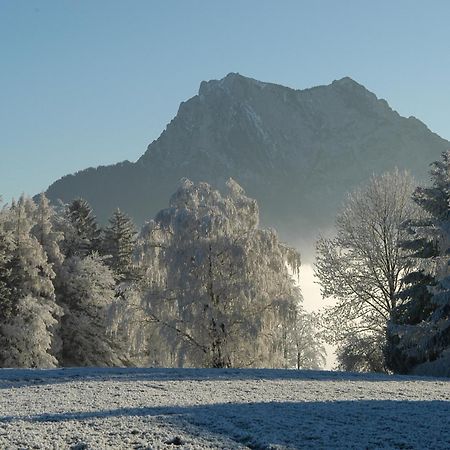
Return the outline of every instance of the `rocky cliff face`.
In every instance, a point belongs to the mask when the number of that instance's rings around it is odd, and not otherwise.
[[[334,215],[346,193],[372,175],[397,167],[407,169],[420,178],[427,176],[428,164],[439,157],[441,152],[450,147],[449,143],[432,132],[421,122],[413,117],[404,118],[390,108],[387,102],[380,99],[350,78],[344,78],[327,85],[304,90],[296,90],[274,84],[260,82],[234,73],[224,78],[201,83],[198,95],[181,104],[178,113],[158,139],[151,143],[145,153],[136,163],[124,162],[116,165],[87,170],[64,177],[50,186],[46,194],[53,200],[68,201],[77,196],[85,197],[93,206],[101,220],[105,220],[117,205],[141,223],[166,206],[181,177],[188,177],[195,181],[204,180],[221,187],[230,176],[237,180],[251,196],[259,201],[263,223],[278,228],[284,238],[292,241],[298,237],[312,235],[317,229],[332,226]]]

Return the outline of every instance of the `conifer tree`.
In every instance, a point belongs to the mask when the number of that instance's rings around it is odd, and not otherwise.
[[[83,257],[92,253],[100,250],[100,242],[101,230],[98,225],[95,216],[91,207],[86,200],[80,198],[72,201],[66,208],[65,214],[66,220],[64,232],[65,239],[62,244],[63,250],[66,257],[77,256]]]
[[[11,268],[10,264],[14,247],[12,235],[11,231],[7,230],[5,222],[6,220],[6,208],[0,211],[0,324],[5,322],[5,321],[11,314],[13,307],[12,290],[10,281],[11,273]]]
[[[394,309],[388,329],[388,341],[386,351],[388,363],[391,369],[397,372],[407,373],[419,364],[431,362],[447,355],[446,365],[450,368],[450,288],[450,150],[442,154],[441,160],[433,163],[431,171],[431,186],[417,188],[413,196],[414,201],[421,207],[425,214],[423,218],[408,221],[409,238],[403,245],[413,253],[416,270],[405,278],[406,287],[399,295],[405,302]]]
[[[35,214],[34,226],[33,226],[31,231],[46,253],[48,261],[53,265],[53,269],[56,270],[60,267],[64,258],[60,249],[60,243],[64,237],[62,232],[55,229],[56,214],[45,194],[43,192],[39,197],[39,202]]]
[[[121,280],[129,280],[133,278],[134,271],[133,262],[133,255],[137,232],[131,219],[124,213],[117,209],[109,220],[109,226],[105,229],[103,241],[104,252],[109,256],[107,263],[113,270]]]
[[[61,312],[55,302],[55,296],[52,281],[54,277],[54,273],[43,249],[31,232],[35,210],[35,206],[31,199],[22,196],[17,203],[13,203],[6,216],[4,227],[11,233],[12,239],[11,257],[7,264],[7,282],[12,301],[9,308],[9,315],[1,325],[1,332],[0,361],[3,366],[12,367],[50,367],[56,365],[57,361],[52,353],[55,327]]]

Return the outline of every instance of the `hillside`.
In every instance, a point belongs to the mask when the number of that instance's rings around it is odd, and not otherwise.
[[[51,185],[47,192],[50,199],[67,201],[79,196],[86,198],[93,206],[100,220],[105,221],[117,205],[128,213],[140,224],[167,205],[169,197],[174,191],[180,178],[187,177],[194,181],[205,180],[219,187],[230,177],[235,178],[260,205],[263,224],[277,227],[285,239],[293,240],[313,234],[319,228],[328,228],[346,192],[373,175],[396,167],[407,169],[420,178],[425,178],[429,163],[439,157],[450,145],[414,117],[404,118],[389,107],[388,103],[348,77],[335,81],[329,85],[300,90],[263,82],[232,73],[222,79],[201,83],[198,95],[181,104],[177,115],[137,162],[124,162],[111,166],[92,168],[62,178]]]
[[[123,449],[265,449],[377,449],[445,449],[450,447],[449,427],[450,389],[448,380],[440,379],[332,372],[280,370],[194,369],[74,369],[47,370],[0,370],[0,449],[18,448],[90,450]]]

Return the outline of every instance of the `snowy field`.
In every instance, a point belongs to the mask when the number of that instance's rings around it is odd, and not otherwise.
[[[292,449],[341,448],[450,449],[450,380],[446,379],[355,374],[313,371],[253,370],[121,369],[4,370],[0,371],[0,449],[189,449]]]

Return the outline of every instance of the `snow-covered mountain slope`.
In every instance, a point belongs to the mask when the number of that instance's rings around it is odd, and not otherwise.
[[[263,82],[232,73],[221,80],[202,82],[198,94],[180,105],[178,113],[158,139],[151,143],[143,156],[135,163],[125,162],[112,166],[90,169],[62,178],[50,186],[46,194],[53,200],[60,198],[66,201],[78,196],[85,197],[92,205],[103,222],[117,206],[132,215],[140,224],[166,205],[180,178],[187,177],[195,181],[207,181],[220,187],[228,177],[233,177],[259,202],[264,224],[278,227],[285,238],[296,237],[329,225],[346,192],[372,175],[397,167],[408,169],[420,177],[426,177],[429,163],[438,158],[450,145],[413,117],[403,118],[385,102],[348,77],[335,81],[329,85],[300,90]]]
[[[377,448],[404,449],[450,449],[450,381],[446,379],[309,371],[260,370],[144,369],[91,369],[13,370],[2,369],[0,373],[0,449],[172,449],[176,448],[191,449],[373,449]]]

